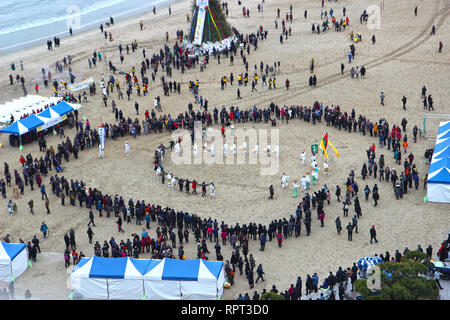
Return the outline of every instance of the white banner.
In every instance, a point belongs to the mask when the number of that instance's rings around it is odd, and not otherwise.
[[[205,7],[199,7],[198,10],[197,24],[195,32],[193,44],[197,45],[201,45],[202,41],[203,32],[204,28],[204,24],[206,12]]]
[[[48,122],[37,128],[37,132],[39,132],[46,129],[51,127],[67,119],[67,115],[63,115],[65,116],[55,118]]]
[[[93,77],[90,77],[90,78],[83,81],[79,83],[73,84],[69,84],[69,89],[72,91],[78,91],[86,88],[89,87],[90,83],[92,83],[94,82]]]
[[[100,142],[101,149],[104,150],[105,136],[105,128],[101,126],[100,126],[98,130]]]

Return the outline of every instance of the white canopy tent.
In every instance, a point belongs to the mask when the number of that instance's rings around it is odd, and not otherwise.
[[[11,115],[17,120],[24,114],[32,114],[34,110],[36,114],[38,110],[45,109],[46,106],[56,104],[63,99],[59,97],[52,97],[46,98],[41,96],[35,95],[27,95],[26,97],[22,97],[18,99],[15,99],[10,102],[0,105],[0,123],[6,124],[9,123]]]
[[[439,128],[435,146],[428,175],[427,186],[427,199],[431,202],[437,202],[450,203],[450,121],[445,122],[441,122]]]
[[[219,299],[223,293],[224,275],[223,262],[212,262],[199,259],[193,260],[185,260],[167,259],[159,260],[124,258],[114,258],[93,257],[82,259],[73,271],[71,275],[73,294],[88,299],[129,299],[133,300],[140,299],[163,300],[204,300]]]
[[[26,244],[14,244],[1,241],[0,244],[0,281],[5,282],[9,282],[13,279],[18,277],[28,268]]]

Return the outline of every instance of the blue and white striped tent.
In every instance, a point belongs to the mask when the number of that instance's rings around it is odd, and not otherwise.
[[[71,274],[72,289],[74,295],[80,295],[86,299],[121,299],[182,300],[199,300],[218,299],[223,295],[224,273],[223,262],[207,261],[199,259],[193,260],[183,260],[169,259],[157,260],[145,259],[92,257],[81,259]]]
[[[22,135],[30,131],[37,129],[38,131],[43,130],[56,124],[64,120],[66,115],[71,112],[82,107],[78,104],[70,104],[64,101],[62,101],[55,105],[48,108],[41,113],[37,114],[32,114],[27,117],[23,119],[19,119],[9,126],[0,130],[0,133],[7,133],[17,135]]]
[[[19,244],[9,243],[1,241],[0,244],[0,281],[9,282],[14,279],[18,277],[28,268],[26,244]]]
[[[439,127],[432,159],[428,173],[427,200],[433,202],[439,202],[450,203],[450,121],[445,122],[441,122]]]
[[[374,257],[366,256],[366,257],[359,259],[357,263],[358,268],[362,269],[362,268],[366,267],[368,268],[371,266],[373,266],[383,262],[383,260],[379,257]]]

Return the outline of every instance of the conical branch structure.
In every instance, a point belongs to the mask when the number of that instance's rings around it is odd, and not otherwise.
[[[232,34],[232,29],[230,24],[226,20],[225,14],[218,0],[201,0],[203,1],[193,0],[192,7],[192,18],[191,27],[189,35],[189,40],[195,44],[199,44],[206,42],[213,42],[220,41],[231,36]]]

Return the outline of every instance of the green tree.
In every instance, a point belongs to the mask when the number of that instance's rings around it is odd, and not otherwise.
[[[206,12],[204,24],[203,35],[202,42],[208,42],[211,36],[211,42],[219,41],[221,37],[224,38],[223,32],[226,38],[230,37],[233,33],[231,26],[226,20],[226,17],[218,0],[209,0],[209,8],[211,11],[220,34],[220,38],[210,16],[209,11]],[[196,12],[194,16],[194,14],[196,7],[196,0],[193,0],[192,5],[192,17],[191,28],[190,30],[194,29],[194,33],[197,24],[197,19],[198,13]],[[190,41],[193,41],[193,32]]]
[[[373,292],[367,287],[367,279],[358,279],[355,283],[355,288],[361,295],[362,299],[367,300],[437,300],[439,295],[439,290],[435,281],[426,278],[426,275],[433,265],[426,259],[426,254],[419,251],[410,251],[403,256],[401,262],[385,262],[377,266],[381,271],[381,291]]]
[[[285,297],[279,294],[271,292],[267,292],[262,295],[261,296],[259,300],[285,300]]]

